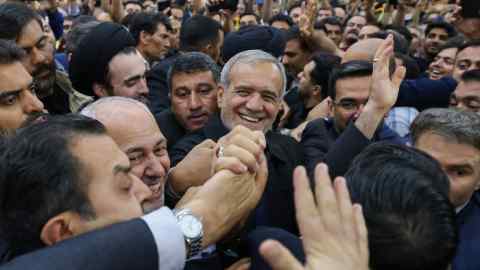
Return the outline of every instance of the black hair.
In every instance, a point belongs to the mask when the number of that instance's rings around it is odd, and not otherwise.
[[[441,52],[443,50],[452,48],[456,48],[458,49],[464,45],[465,43],[466,42],[464,37],[460,35],[450,38],[443,44],[439,47],[439,52]]]
[[[421,73],[420,68],[417,62],[412,58],[409,55],[400,53],[395,53],[395,58],[398,58],[402,60],[403,64],[403,65],[406,69],[405,79],[417,79],[420,75]]]
[[[222,26],[216,21],[206,16],[200,15],[195,15],[186,20],[183,24],[180,31],[180,43],[179,41],[180,50],[185,51],[197,51],[201,49],[205,46],[211,44],[216,44],[219,40],[219,33],[222,29]]]
[[[91,21],[97,21],[95,17],[90,15],[80,15],[74,19],[72,24],[72,28],[76,27],[76,25],[87,23]]]
[[[384,27],[385,30],[391,30],[395,31],[403,36],[407,41],[410,46],[411,40],[412,42],[413,37],[410,31],[406,26],[400,25],[395,25],[391,24]]]
[[[279,21],[287,23],[291,28],[294,24],[294,23],[291,17],[287,15],[280,13],[277,14],[271,17],[268,23],[270,24],[271,26],[274,22]]]
[[[470,70],[463,73],[461,77],[461,81],[468,82],[480,82],[480,69],[473,69],[475,70]]]
[[[143,10],[143,6],[142,2],[135,0],[128,0],[124,2],[123,1],[123,6],[125,6],[129,4],[134,4],[140,6]]]
[[[467,42],[466,42],[461,46],[458,48],[458,50],[457,54],[464,50],[465,49],[471,47],[480,47],[480,39],[475,39],[477,40],[471,40]]]
[[[95,20],[93,21],[89,21],[85,23],[78,24],[74,27],[64,36],[65,44],[65,49],[66,53],[74,53],[77,48],[84,37],[88,35],[93,28],[94,28],[101,23],[100,22]]]
[[[215,82],[218,83],[220,79],[220,73],[221,71],[219,67],[210,56],[200,52],[190,52],[188,53],[180,54],[174,61],[169,69],[167,77],[168,86],[171,92],[172,90],[172,80],[174,75],[181,73],[191,74],[201,72],[210,71]]]
[[[335,68],[341,63],[341,58],[335,55],[328,53],[317,53],[313,55],[312,60],[315,64],[315,68],[311,71],[310,76],[314,84],[316,84],[320,86],[322,90],[322,98],[326,98],[328,88],[329,78],[334,68]]]
[[[168,32],[172,31],[172,28],[168,17],[167,17],[161,13],[139,12],[133,15],[129,24],[129,28],[130,32],[135,40],[137,46],[140,40],[140,35],[142,31],[144,31],[152,35],[157,31],[158,24],[164,25]]]
[[[300,30],[298,26],[294,25],[287,30],[285,37],[286,42],[288,42],[292,40],[297,40],[300,44],[300,48],[304,51],[312,52],[313,51],[309,46],[305,40],[302,36]]]
[[[25,54],[24,50],[20,49],[14,42],[10,40],[0,39],[0,64],[12,64],[12,63],[21,61]]]
[[[427,36],[430,32],[432,30],[435,28],[441,28],[445,30],[446,31],[449,38],[453,37],[457,35],[457,33],[453,25],[450,24],[442,20],[436,20],[436,21],[429,23],[426,28],[425,32],[425,36]]]
[[[343,29],[343,26],[341,22],[338,18],[334,16],[330,16],[322,19],[314,24],[314,28],[316,29],[325,30],[323,31],[327,32],[326,26],[325,25],[327,24],[332,25],[336,25],[340,27],[340,29]]]
[[[3,39],[15,40],[16,41],[24,28],[28,24],[33,20],[36,20],[39,24],[43,32],[43,25],[41,20],[38,14],[30,8],[23,3],[15,2],[7,2],[0,5],[0,38]]]
[[[370,262],[370,269],[375,270],[446,270],[454,256],[458,239],[456,230],[454,209],[448,198],[449,188],[449,180],[442,170],[440,164],[428,155],[411,147],[385,143],[377,143],[368,147],[355,158],[349,170],[345,175],[350,192],[352,202],[361,204],[368,231]]]
[[[253,16],[255,19],[258,25],[259,23],[260,25],[261,19],[258,15],[253,12],[246,12],[240,15],[240,19],[245,16]]]
[[[409,44],[403,35],[400,34],[394,30],[391,30],[387,31],[380,31],[373,33],[368,36],[371,38],[375,38],[386,39],[390,33],[391,34],[393,35],[394,43],[394,51],[397,53],[408,54],[409,48]]]
[[[296,8],[300,8],[302,7],[301,2],[297,3],[296,3],[292,5],[288,8],[288,10],[287,14],[290,16],[291,11]]]
[[[89,202],[87,194],[88,179],[82,163],[72,152],[72,146],[79,137],[106,135],[106,129],[101,123],[90,118],[78,115],[67,115],[63,116],[51,116],[44,122],[34,124],[18,130],[16,134],[8,138],[0,158],[0,230],[0,236],[9,244],[9,250],[14,257],[43,247],[44,244],[40,238],[41,231],[44,225],[53,217],[67,211],[73,211],[86,218],[94,218],[95,214]]]
[[[362,60],[353,60],[341,64],[341,65],[334,69],[329,79],[328,90],[328,96],[335,100],[336,94],[336,82],[341,79],[352,77],[359,77],[370,76],[373,71],[373,66],[370,62]]]

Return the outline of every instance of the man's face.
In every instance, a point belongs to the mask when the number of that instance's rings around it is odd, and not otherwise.
[[[282,30],[289,30],[290,28],[289,24],[287,22],[283,21],[274,21],[271,25],[272,27]]]
[[[187,131],[193,131],[203,127],[208,120],[209,116],[218,110],[217,99],[218,86],[214,79],[211,71],[201,71],[193,73],[175,73],[172,78],[171,101],[171,108],[177,120]]]
[[[372,34],[380,31],[380,30],[377,26],[371,25],[367,25],[363,26],[359,32],[358,38],[359,36],[359,40],[363,40],[371,37]]]
[[[64,34],[66,34],[71,30],[73,22],[72,20],[66,20],[68,19],[64,20],[63,26]]]
[[[142,10],[142,7],[140,5],[133,3],[128,3],[125,7],[125,12],[128,14],[133,14],[139,12],[143,11]]]
[[[338,25],[325,24],[326,34],[336,45],[339,45],[341,41],[342,37],[341,27]]]
[[[182,9],[176,8],[172,8],[171,11],[170,19],[181,23],[183,19],[184,13]]]
[[[157,11],[157,7],[155,3],[152,1],[144,1],[143,5],[144,7],[144,11],[149,12],[155,12]]]
[[[459,81],[463,73],[470,70],[476,69],[480,69],[480,46],[476,46],[478,47],[468,47],[463,50],[459,52],[456,58],[455,65],[453,72],[453,77],[458,81]]]
[[[343,131],[351,121],[355,121],[359,116],[369,98],[369,89],[371,76],[363,76],[361,77],[349,77],[337,80],[336,85],[336,95],[333,104],[333,111],[335,126],[338,132],[343,132]]]
[[[255,16],[251,15],[245,15],[241,17],[240,21],[240,25],[241,27],[243,26],[252,25],[256,25],[258,24],[256,20]]]
[[[0,65],[0,134],[10,133],[20,127],[29,117],[33,117],[37,114],[42,112],[44,108],[42,102],[37,98],[33,89],[32,78],[23,65],[19,62],[15,62],[10,64],[4,64]]]
[[[27,52],[27,56],[24,60],[23,63],[28,72],[33,76],[37,89],[37,93],[40,98],[53,94],[53,88],[55,81],[55,79],[54,45],[52,40],[43,32],[40,24],[36,20],[32,20],[23,28],[17,40],[17,45],[22,48]]]
[[[331,9],[320,9],[318,12],[317,20],[320,20],[327,17],[333,16],[333,14]]]
[[[112,88],[112,92],[111,95],[116,96],[120,96],[133,98],[146,104],[148,101],[148,90],[145,77],[146,69],[146,65],[143,58],[136,53],[131,53],[129,54],[118,54],[112,58],[109,64],[110,83]]]
[[[366,24],[366,20],[364,17],[360,16],[354,16],[348,21],[346,26],[344,30],[344,38],[347,42],[352,43],[356,42],[358,39],[359,33],[362,27]]]
[[[448,38],[448,34],[446,30],[442,28],[433,28],[426,36],[425,41],[425,45],[424,45],[426,53],[430,55],[434,55],[439,52],[439,48],[445,43]]]
[[[156,32],[151,35],[147,33],[147,38],[149,42],[145,49],[146,53],[149,58],[156,60],[160,60],[167,52],[170,47],[170,35],[166,28],[163,24],[159,23],[157,26]]]
[[[415,147],[424,151],[440,162],[443,169],[450,179],[450,200],[455,207],[459,207],[468,202],[474,191],[478,189],[480,182],[480,151],[474,147],[470,145],[458,143],[454,140],[436,134],[432,132],[426,132],[419,137],[415,143]]]
[[[291,17],[295,24],[299,24],[298,23],[300,19],[300,17],[303,13],[301,7],[297,7],[293,9],[290,12],[289,16]]]
[[[230,84],[227,89],[220,88],[218,95],[218,101],[221,112],[221,117],[224,125],[231,130],[238,125],[242,125],[252,130],[257,130],[265,132],[270,130],[280,108],[282,87],[284,83],[279,69],[273,63],[267,62],[260,62],[252,64],[247,64],[239,63],[233,66],[230,75]]]
[[[72,154],[77,157],[81,163],[84,174],[89,180],[86,192],[91,206],[96,217],[92,219],[84,219],[81,225],[77,228],[75,233],[79,234],[94,230],[105,226],[139,217],[144,214],[141,206],[145,199],[151,194],[147,187],[135,176],[131,172],[131,165],[126,155],[121,151],[116,143],[108,136],[100,135],[102,136],[78,136],[78,139],[70,146]]]
[[[287,42],[285,47],[284,54],[282,58],[282,62],[285,66],[288,73],[293,76],[297,76],[298,73],[302,71],[304,66],[307,64],[310,59],[310,53],[303,50],[300,43],[299,39],[292,39]]]
[[[302,96],[302,98],[306,98],[310,97],[311,92],[313,87],[314,87],[314,83],[312,82],[311,75],[312,70],[315,68],[315,63],[314,61],[310,61],[304,68],[302,72],[300,72],[298,76],[299,82],[299,88],[298,86],[300,96]]]
[[[454,67],[455,59],[457,51],[457,48],[449,48],[443,50],[439,52],[430,65],[428,70],[429,78],[433,80],[437,80],[443,77],[452,75]]]
[[[340,7],[335,7],[334,9],[335,13],[335,16],[339,18],[342,23],[345,21],[346,14],[344,9]]]
[[[460,82],[455,90],[452,94],[450,98],[450,107],[455,107],[461,109],[468,110],[466,111],[480,112],[480,82],[476,81],[472,81],[466,82],[461,80]]]
[[[164,189],[167,173],[170,168],[170,161],[166,147],[167,143],[165,138],[159,129],[153,117],[149,112],[136,108],[128,117],[127,122],[117,118],[117,119],[106,120],[105,123],[109,134],[119,146],[122,151],[126,154],[130,162],[131,168],[131,173],[140,179],[146,185],[147,185],[152,193],[145,200],[143,206],[144,212],[149,212],[163,206],[164,202]]]

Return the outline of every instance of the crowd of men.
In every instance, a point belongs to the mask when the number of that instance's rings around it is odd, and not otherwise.
[[[480,4],[474,0],[364,0],[173,0],[78,0],[6,1],[0,4],[0,269],[168,269],[381,270],[480,270],[480,170]]]

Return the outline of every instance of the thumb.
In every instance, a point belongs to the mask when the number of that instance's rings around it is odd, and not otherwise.
[[[399,89],[401,83],[405,76],[406,72],[406,68],[404,66],[400,66],[396,68],[392,78],[392,82],[397,90],[398,89]]]
[[[216,143],[212,140],[210,139],[206,139],[208,140],[205,140],[196,146],[196,147],[201,148],[207,148],[212,149],[216,147]]]
[[[265,260],[270,266],[274,270],[302,270],[303,268],[298,260],[293,256],[289,250],[288,250],[281,244],[277,241],[273,240],[265,240],[260,246],[260,253]]]

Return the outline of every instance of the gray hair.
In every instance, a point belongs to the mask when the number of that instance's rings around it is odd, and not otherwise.
[[[248,50],[239,53],[232,57],[224,66],[221,72],[220,82],[227,90],[230,82],[230,73],[234,66],[239,63],[246,64],[251,64],[261,62],[269,62],[275,65],[278,69],[281,74],[282,79],[282,83],[281,96],[285,93],[287,82],[287,80],[284,66],[278,59],[274,57],[270,54],[261,50]]]
[[[105,105],[113,103],[125,103],[137,106],[148,112],[151,116],[152,114],[146,105],[143,103],[134,99],[120,96],[107,96],[109,97],[104,97],[97,100],[89,104],[82,109],[79,114],[98,120],[99,115],[97,115],[98,109]],[[116,114],[119,112],[124,111],[124,106],[112,106],[115,108],[108,112],[112,114]]]
[[[411,125],[411,130],[413,142],[415,144],[422,134],[430,132],[449,139],[458,143],[470,145],[480,150],[480,115],[474,112],[466,111],[462,111],[455,109],[445,109],[429,109],[421,112]]]

